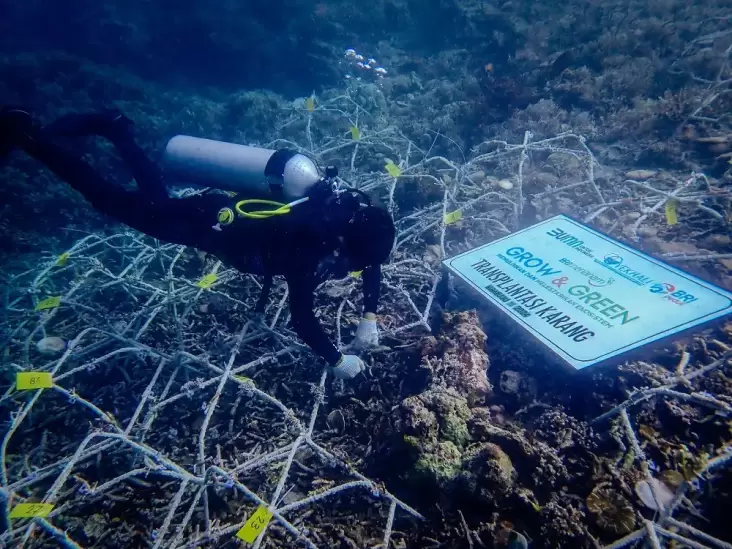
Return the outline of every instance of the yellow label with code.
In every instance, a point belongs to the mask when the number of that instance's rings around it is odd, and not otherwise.
[[[215,273],[211,273],[206,275],[196,283],[196,286],[203,289],[209,289],[215,283],[217,279],[217,275]]]
[[[453,224],[462,219],[462,212],[459,210],[458,210],[445,214],[444,219],[444,224],[447,225]]]
[[[61,296],[52,296],[39,301],[35,307],[35,310],[38,311],[50,309],[55,308],[59,306],[61,302]]]
[[[361,137],[361,133],[358,127],[352,126],[350,129],[351,134],[351,138],[354,140],[360,140]]]
[[[355,272],[350,272],[349,275],[354,278],[358,278],[362,273],[364,271],[353,271]]]
[[[393,161],[389,161],[385,166],[386,171],[393,177],[397,177],[401,175],[401,170]]]
[[[55,264],[55,265],[61,267],[66,265],[70,256],[69,252],[65,252],[58,256],[56,263]]]
[[[236,537],[248,543],[253,543],[259,535],[267,526],[273,514],[264,506],[260,506],[237,533]]]
[[[665,207],[665,213],[668,226],[669,225],[674,225],[678,223],[677,200],[671,199],[666,202]]]
[[[313,112],[315,108],[315,99],[312,97],[308,97],[310,98],[305,99],[305,107],[308,112]]]
[[[51,388],[53,384],[52,374],[49,372],[19,372],[16,376],[16,390],[32,390],[44,388]]]
[[[16,505],[12,510],[10,514],[10,518],[46,518],[54,508],[54,504],[48,503],[22,503]]]

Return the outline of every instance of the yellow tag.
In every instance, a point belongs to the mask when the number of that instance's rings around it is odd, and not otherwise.
[[[352,139],[355,140],[360,140],[361,136],[361,132],[360,131],[357,127],[353,126],[350,129]]]
[[[16,505],[12,510],[10,514],[10,518],[46,518],[54,508],[54,504],[46,503],[22,503]]]
[[[53,297],[49,297],[39,301],[35,308],[36,311],[38,311],[55,308],[59,306],[61,302],[61,296],[54,296]]]
[[[364,271],[353,271],[355,272],[350,272],[349,275],[354,278],[358,278],[362,273]]]
[[[393,161],[389,160],[387,164],[385,166],[386,171],[393,177],[397,177],[401,174],[401,170]]]
[[[315,108],[315,101],[314,97],[308,97],[304,102],[306,110],[309,112],[313,112]]]
[[[268,509],[263,506],[260,506],[237,533],[236,537],[248,543],[253,543],[261,532],[265,529],[273,514]]]
[[[243,376],[233,376],[240,382],[249,384],[253,386],[256,386],[254,381],[250,378]]]
[[[668,226],[669,225],[674,225],[678,223],[677,204],[677,200],[671,199],[666,202],[665,207],[665,213]]]
[[[206,275],[200,280],[195,285],[203,289],[209,289],[215,283],[217,279],[217,275],[215,273],[211,273]]]
[[[458,210],[445,214],[444,219],[444,224],[449,225],[454,223],[462,219],[462,212],[459,210]]]
[[[49,372],[19,372],[16,376],[16,390],[31,390],[43,388],[51,388],[53,385],[52,374]]]
[[[64,252],[58,257],[55,265],[61,267],[66,265],[70,256],[69,252]]]

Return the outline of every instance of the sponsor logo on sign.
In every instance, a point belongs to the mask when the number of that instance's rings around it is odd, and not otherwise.
[[[625,262],[623,257],[617,254],[606,254],[602,261],[595,259],[595,262],[639,286],[646,286],[654,281],[638,270],[629,265]]]
[[[678,305],[683,305],[697,301],[698,298],[684,290],[678,289],[672,284],[664,282],[662,283],[653,283],[648,290],[652,293],[660,295],[664,297],[664,299],[668,300]]]

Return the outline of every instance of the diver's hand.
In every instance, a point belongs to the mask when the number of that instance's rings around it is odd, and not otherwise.
[[[356,335],[352,345],[353,349],[358,350],[362,350],[379,347],[379,336],[376,318],[373,314],[368,313],[365,317],[361,319],[357,329]]]
[[[341,379],[352,379],[366,368],[362,360],[357,355],[341,355],[341,357],[337,363],[332,367],[332,372],[335,377]]]

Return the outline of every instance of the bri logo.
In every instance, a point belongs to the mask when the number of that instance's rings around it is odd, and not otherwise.
[[[672,302],[678,305],[683,305],[691,303],[698,300],[696,297],[682,290],[677,290],[673,284],[667,283],[655,283],[650,286],[649,291],[652,293],[664,296],[663,298]]]
[[[616,254],[609,254],[604,257],[603,262],[610,267],[614,267],[619,265],[623,262],[623,258]]]
[[[666,294],[675,292],[676,289],[675,286],[669,283],[654,283],[649,289],[650,292],[656,294]]]

